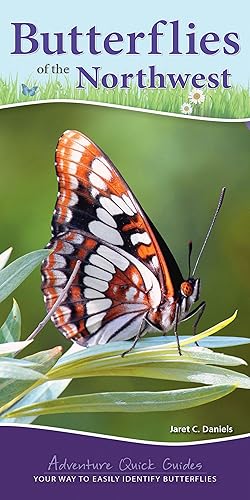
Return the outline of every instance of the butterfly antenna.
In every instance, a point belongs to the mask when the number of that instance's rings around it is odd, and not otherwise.
[[[193,277],[195,273],[197,268],[202,254],[209,238],[211,232],[215,223],[217,217],[221,208],[224,198],[226,189],[224,186],[221,191],[217,206],[215,211],[210,225],[206,235],[202,246],[195,264],[192,274]]]
[[[188,277],[190,277],[191,273],[191,259],[193,244],[192,246],[192,241],[189,241],[188,246]]]

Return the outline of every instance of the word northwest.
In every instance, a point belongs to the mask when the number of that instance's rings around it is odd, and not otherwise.
[[[120,472],[128,472],[135,471],[148,472],[157,470],[158,471],[201,471],[203,467],[202,463],[198,462],[193,462],[190,457],[186,460],[175,462],[169,457],[164,458],[159,465],[150,458],[145,459],[142,461],[135,461],[130,457],[122,457],[115,465],[108,461],[100,462],[94,462],[88,458],[82,463],[70,461],[67,457],[61,460],[55,454],[49,462],[47,468],[48,472],[74,471],[97,472],[95,471],[109,472],[114,468]]]
[[[236,55],[240,52],[239,35],[236,31],[219,34],[213,30],[198,36],[194,22],[190,22],[186,26],[179,20],[168,21],[164,19],[160,19],[151,26],[148,33],[141,31],[135,31],[128,33],[113,32],[104,34],[94,25],[84,33],[76,25],[67,32],[40,32],[37,26],[30,22],[15,22],[11,23],[14,30],[14,47],[10,54],[19,55],[30,55],[40,52],[49,56],[68,55],[80,56],[84,58],[86,54],[97,56],[103,54],[111,56],[134,56],[147,55],[155,59],[159,56],[166,57],[188,55],[195,57],[200,55],[213,56],[221,53],[226,56]],[[225,88],[231,88],[230,79],[231,75],[227,67],[218,73],[216,72],[206,75],[200,72],[193,74],[189,73],[181,74],[169,72],[169,64],[166,64],[166,72],[160,73],[153,63],[146,68],[139,68],[135,71],[118,74],[114,72],[102,73],[101,66],[96,65],[89,67],[77,65],[77,89],[83,89],[88,85],[98,88],[101,86],[108,89],[112,89],[118,86],[123,89],[127,89],[135,84],[139,89],[150,88],[175,88],[179,86],[183,88],[190,84],[196,88],[208,87],[213,89],[221,85]]]

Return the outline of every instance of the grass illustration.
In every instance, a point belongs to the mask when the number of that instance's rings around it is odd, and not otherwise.
[[[91,101],[110,104],[144,109],[179,114],[187,114],[195,116],[232,119],[235,118],[246,118],[250,117],[250,95],[249,88],[244,88],[240,86],[233,86],[229,89],[224,89],[220,87],[214,90],[209,89],[196,91],[188,86],[184,89],[178,87],[174,89],[171,87],[164,89],[146,89],[140,90],[135,85],[130,88],[125,90],[117,87],[114,89],[106,89],[102,88],[96,89],[89,85],[86,89],[77,89],[74,83],[65,78],[63,83],[57,79],[48,78],[47,82],[43,83],[29,79],[20,83],[17,77],[8,79],[0,78],[0,105],[10,104],[24,102],[31,102],[43,100],[64,99]],[[196,98],[196,93],[201,95]]]

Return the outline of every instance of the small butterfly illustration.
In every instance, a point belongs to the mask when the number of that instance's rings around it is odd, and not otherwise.
[[[27,85],[23,84],[22,85],[22,91],[23,95],[28,96],[34,96],[38,88],[38,86],[34,86],[30,88]]]

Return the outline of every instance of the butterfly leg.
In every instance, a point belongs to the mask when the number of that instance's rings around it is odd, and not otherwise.
[[[180,304],[178,303],[177,305],[176,316],[174,328],[174,332],[176,339],[178,351],[180,356],[182,355],[180,345],[178,333],[178,322],[179,318]]]
[[[199,306],[189,313],[182,321],[182,322],[187,320],[189,319],[198,313],[197,319],[195,321],[193,327],[193,335],[196,335],[196,332],[198,324],[203,314],[206,307],[206,302],[204,301],[200,303]],[[195,343],[198,347],[198,343],[196,342]]]
[[[120,355],[123,357],[132,351],[140,338],[144,332],[147,328],[147,326],[144,321],[142,323],[139,331],[134,339],[132,346],[126,351]]]
[[[196,335],[196,332],[198,324],[205,310],[206,306],[206,302],[205,301],[200,304],[200,307],[198,311],[198,315],[194,323],[193,328],[193,335]],[[194,343],[198,346],[200,345],[196,342]]]

